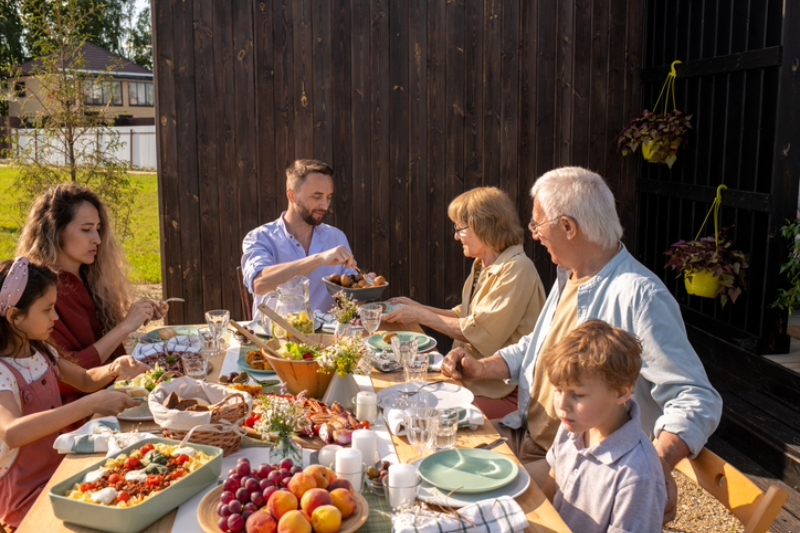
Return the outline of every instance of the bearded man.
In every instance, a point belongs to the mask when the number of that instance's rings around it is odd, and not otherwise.
[[[296,276],[305,276],[310,280],[309,291],[311,310],[329,311],[334,303],[321,278],[336,274],[350,273],[355,262],[345,234],[340,230],[321,222],[331,206],[334,188],[333,171],[330,166],[320,161],[309,159],[298,159],[286,169],[286,193],[289,208],[276,220],[254,229],[247,234],[243,241],[242,271],[245,285],[254,295],[253,317],[259,319],[258,305],[265,301],[265,295]]]

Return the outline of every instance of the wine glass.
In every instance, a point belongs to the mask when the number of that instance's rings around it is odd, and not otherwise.
[[[409,442],[419,456],[423,457],[431,450],[436,434],[438,423],[439,413],[436,409],[429,407],[414,407],[403,410],[403,416],[406,433]]]
[[[371,337],[380,325],[383,307],[377,304],[365,304],[360,307],[358,312],[361,320],[361,324]]]
[[[206,311],[205,316],[208,323],[208,326],[218,345],[221,345],[221,337],[227,332],[230,320],[230,312],[227,310],[221,309]]]

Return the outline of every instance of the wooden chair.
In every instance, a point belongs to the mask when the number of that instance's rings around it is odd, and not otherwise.
[[[683,459],[675,468],[711,494],[730,511],[745,526],[744,533],[767,533],[787,499],[787,493],[774,485],[765,493],[741,472],[705,447],[695,459]]]
[[[239,288],[241,300],[243,316],[243,320],[250,321],[253,319],[252,310],[252,305],[253,303],[252,296],[247,288],[244,284],[243,275],[241,267],[240,266],[235,268],[239,284]]]

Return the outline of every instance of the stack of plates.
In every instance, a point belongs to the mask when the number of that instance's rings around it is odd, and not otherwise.
[[[428,503],[455,508],[462,507],[478,501],[505,496],[516,497],[525,492],[530,484],[530,477],[524,468],[505,457],[492,451],[477,449],[458,449],[437,453],[416,462],[420,476],[423,480],[420,490],[420,499]]]

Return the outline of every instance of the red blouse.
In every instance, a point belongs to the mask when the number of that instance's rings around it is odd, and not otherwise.
[[[59,275],[56,308],[59,318],[56,322],[50,340],[64,351],[67,357],[87,369],[93,368],[103,365],[94,343],[104,335],[103,328],[97,315],[94,303],[88,291],[81,280],[72,273],[62,271]],[[65,404],[75,400],[85,394],[59,381],[62,400]],[[124,346],[120,345],[108,360],[125,354]]]

